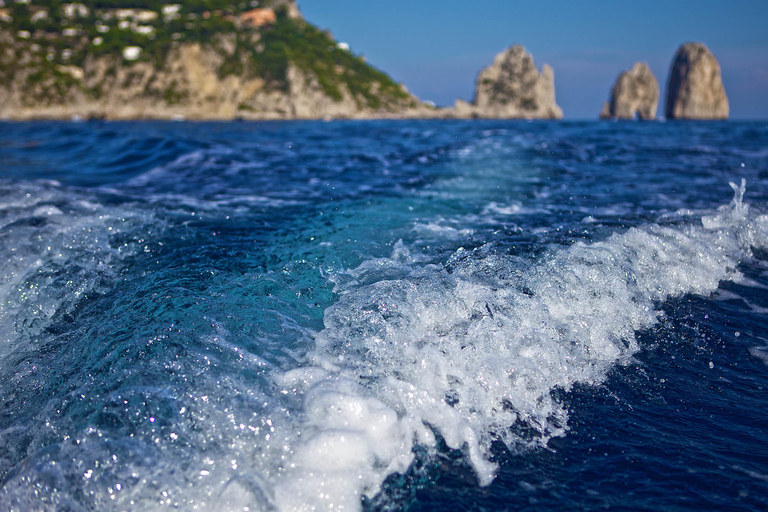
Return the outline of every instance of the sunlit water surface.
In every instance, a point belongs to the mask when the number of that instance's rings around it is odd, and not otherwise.
[[[217,510],[767,510],[768,494],[768,128],[765,123],[564,123],[415,121],[304,123],[1,123],[0,137],[0,509],[19,511]]]

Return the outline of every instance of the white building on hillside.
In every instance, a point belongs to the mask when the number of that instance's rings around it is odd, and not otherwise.
[[[44,9],[35,12],[30,16],[30,20],[32,23],[36,23],[39,21],[46,19],[48,16],[48,11]]]
[[[137,46],[126,46],[122,51],[124,59],[131,61],[133,61],[139,58],[142,52],[141,48]]]
[[[73,19],[77,17],[87,17],[89,14],[89,10],[84,4],[80,3],[71,3],[69,4],[64,4],[62,7],[62,12],[64,17],[69,19]]]
[[[119,20],[132,20],[138,22],[149,22],[157,19],[158,13],[152,10],[138,9],[116,9],[111,13]]]
[[[162,8],[162,12],[163,16],[172,16],[178,14],[181,8],[181,4],[167,4],[169,5],[164,5]]]

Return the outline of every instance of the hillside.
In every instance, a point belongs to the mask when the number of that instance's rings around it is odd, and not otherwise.
[[[0,117],[17,119],[87,117],[119,119],[150,118],[245,119],[403,116],[423,114],[429,110],[399,84],[333,39],[332,35],[304,20],[293,0],[234,1],[230,0],[194,0],[172,5],[156,0],[93,0],[67,4],[56,0],[0,0]]]

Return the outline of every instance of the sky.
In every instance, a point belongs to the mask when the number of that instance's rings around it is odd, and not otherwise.
[[[597,117],[619,73],[639,61],[647,62],[660,84],[661,92],[658,115],[663,115],[668,71],[676,50],[685,41],[699,41],[707,45],[720,63],[733,119],[768,119],[768,0],[645,0],[641,2],[617,0],[473,0],[298,0],[299,7],[308,21],[331,32],[338,41],[347,42],[354,53],[364,55],[369,63],[386,72],[421,99],[449,107],[458,97],[471,102],[477,73],[492,62],[494,56],[513,44],[522,44],[532,54],[538,67],[547,62],[555,71],[556,99],[567,119],[593,119]]]

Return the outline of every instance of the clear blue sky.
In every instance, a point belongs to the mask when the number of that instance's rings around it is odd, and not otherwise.
[[[641,2],[614,0],[477,0],[473,1],[443,0],[298,0],[300,8],[309,21],[332,32],[337,40],[349,43],[353,52],[365,55],[370,63],[388,73],[422,99],[431,100],[440,105],[451,105],[456,98],[471,100],[477,72],[491,62],[495,54],[516,43],[524,45],[533,56],[538,66],[548,62],[555,70],[557,103],[563,108],[566,119],[596,118],[617,76],[636,61],[646,61],[659,81],[663,91],[658,114],[662,116],[668,70],[677,46],[686,41],[700,41],[706,44],[720,61],[733,119],[768,119],[768,0],[646,0]]]

